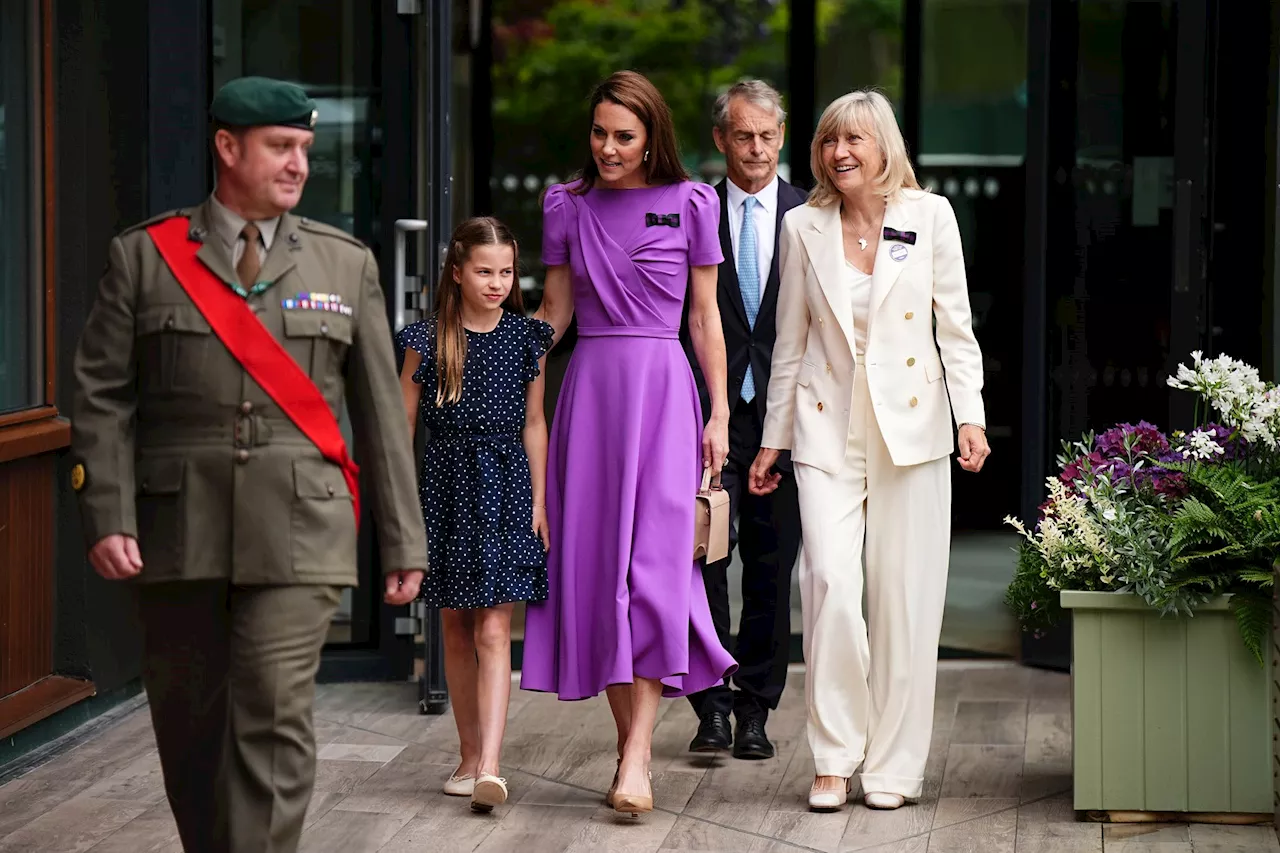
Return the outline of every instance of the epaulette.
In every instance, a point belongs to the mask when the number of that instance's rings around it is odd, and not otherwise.
[[[363,250],[368,248],[362,241],[350,234],[336,227],[304,217],[299,217],[298,222],[299,228],[310,233],[339,239],[351,244]]]
[[[168,219],[181,216],[190,217],[193,211],[192,209],[181,208],[164,212],[130,226],[116,236],[122,236],[147,227],[156,223],[164,221]]]

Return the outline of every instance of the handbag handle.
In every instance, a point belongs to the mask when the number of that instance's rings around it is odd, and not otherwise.
[[[721,475],[718,471],[713,478],[711,466],[706,466],[703,470],[700,492],[705,494],[714,488],[718,490],[722,488],[721,483]]]

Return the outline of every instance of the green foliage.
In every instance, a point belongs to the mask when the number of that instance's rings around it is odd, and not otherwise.
[[[1241,636],[1245,644],[1260,665],[1265,665],[1265,651],[1272,628],[1272,596],[1259,593],[1240,593],[1231,598],[1231,609],[1234,613]]]

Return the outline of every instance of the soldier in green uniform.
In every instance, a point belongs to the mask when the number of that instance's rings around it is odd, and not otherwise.
[[[74,481],[93,567],[103,578],[137,582],[145,639],[144,677],[169,798],[186,851],[295,851],[314,784],[315,752],[312,707],[320,650],[343,588],[357,584],[357,523],[351,471],[313,439],[320,425],[337,437],[336,416],[346,402],[381,551],[387,602],[402,605],[415,598],[427,563],[426,543],[385,304],[374,256],[360,242],[340,230],[288,213],[301,201],[316,117],[315,105],[298,86],[261,78],[240,78],[220,89],[211,107],[218,188],[200,207],[166,213],[119,234],[110,244],[108,264],[75,356],[76,393],[73,412]],[[196,292],[231,302],[262,340],[245,342],[196,305]],[[179,242],[191,248],[191,268],[179,275],[160,251],[160,227],[177,225]],[[219,292],[198,291],[199,280]]]

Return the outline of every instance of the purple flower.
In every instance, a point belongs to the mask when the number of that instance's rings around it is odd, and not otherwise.
[[[1145,421],[1141,421],[1136,425],[1125,423],[1116,426],[1099,435],[1094,445],[1105,458],[1127,458],[1130,453],[1136,456],[1155,456],[1170,449],[1168,439],[1155,425]],[[1131,449],[1126,451],[1126,441],[1131,445]]]

